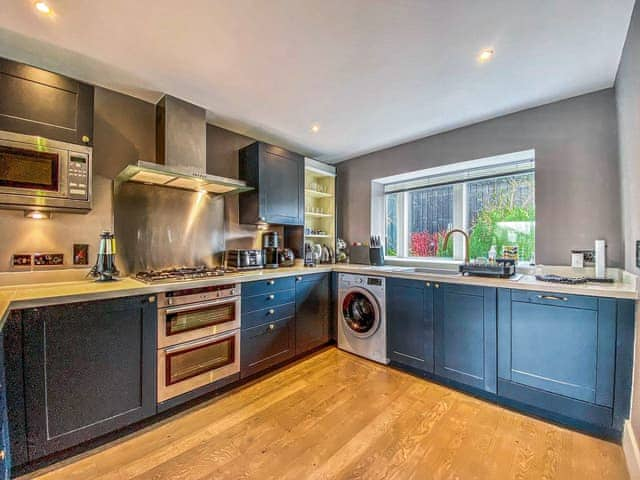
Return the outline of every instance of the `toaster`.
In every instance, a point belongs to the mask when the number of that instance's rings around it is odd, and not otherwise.
[[[225,259],[226,267],[241,270],[260,269],[264,266],[262,250],[235,249],[233,250],[227,250],[225,253]]]

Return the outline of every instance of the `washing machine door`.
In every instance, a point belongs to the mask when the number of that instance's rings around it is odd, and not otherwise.
[[[369,291],[358,287],[353,287],[346,292],[343,298],[341,306],[342,319],[347,333],[360,338],[366,338],[372,336],[377,331],[380,326],[380,309],[378,303]]]

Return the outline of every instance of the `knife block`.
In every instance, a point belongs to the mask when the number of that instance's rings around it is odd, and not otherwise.
[[[376,266],[384,266],[384,251],[382,246],[377,247],[369,247],[369,256],[370,264]]]

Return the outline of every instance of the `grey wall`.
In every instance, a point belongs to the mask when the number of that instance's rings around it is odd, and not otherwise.
[[[609,266],[623,266],[620,212],[617,123],[614,89],[608,89],[494,119],[351,159],[338,164],[339,232],[347,242],[366,240],[370,234],[370,192],[372,179],[441,165],[530,149],[536,150],[536,216],[537,224],[536,257],[539,264],[569,264],[571,248],[592,248],[595,239],[602,238],[607,240]]]
[[[640,275],[640,271],[635,264],[635,241],[640,239],[640,216],[637,209],[640,204],[640,6],[636,4],[632,18],[619,69],[615,87],[618,109],[620,152],[621,197],[622,206],[623,238],[625,250],[625,269]]]
[[[623,238],[625,249],[625,269],[640,275],[640,270],[635,265],[635,241],[640,239],[640,216],[638,209],[640,198],[640,4],[636,3],[632,17],[615,85],[618,111],[620,151],[621,198],[622,208]],[[636,334],[636,338],[633,392],[631,415],[631,423],[638,442],[640,440],[640,335]],[[640,309],[636,307],[636,326],[640,324]]]
[[[136,162],[139,158],[155,160],[155,113],[153,105],[136,99],[101,88],[95,87],[94,146],[93,210],[86,215],[55,213],[51,220],[35,220],[24,218],[22,211],[0,210],[0,271],[10,270],[10,262],[12,253],[61,252],[65,254],[65,264],[72,264],[72,249],[74,243],[85,243],[90,245],[89,258],[92,263],[96,254],[99,234],[104,229],[113,229],[112,180],[127,162]]]

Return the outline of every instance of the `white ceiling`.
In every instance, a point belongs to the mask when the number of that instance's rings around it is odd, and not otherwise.
[[[3,0],[0,18],[0,56],[28,62],[155,102],[163,91],[206,108],[213,123],[329,161],[337,161],[399,143],[545,103],[612,86],[635,0],[190,0],[179,2],[164,0],[49,0],[56,14],[50,18],[36,13],[31,0]],[[494,60],[480,65],[475,58],[482,48],[496,49]],[[321,129],[314,135],[309,128],[316,122]]]

